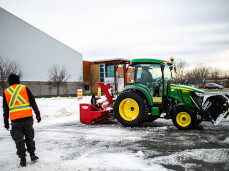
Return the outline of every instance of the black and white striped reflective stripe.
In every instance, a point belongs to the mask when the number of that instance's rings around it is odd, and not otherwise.
[[[18,94],[19,90],[22,86],[23,85],[19,85],[16,89],[13,94],[13,96],[10,102],[10,106],[9,104],[10,107],[13,106],[14,103]]]
[[[31,106],[29,105],[24,105],[22,106],[18,106],[9,108],[10,111],[21,110],[22,109],[31,108]]]

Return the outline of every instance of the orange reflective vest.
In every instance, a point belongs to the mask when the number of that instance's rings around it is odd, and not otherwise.
[[[5,90],[5,95],[6,99],[9,109],[10,121],[14,120],[29,117],[33,116],[32,110],[30,104],[28,95],[26,90],[26,86],[24,85],[18,84],[14,84]]]

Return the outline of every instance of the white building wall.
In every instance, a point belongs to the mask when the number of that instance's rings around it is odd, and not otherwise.
[[[83,69],[82,54],[81,54],[60,42],[41,31],[1,8],[0,9],[0,56],[7,58],[14,62],[18,65],[22,72],[22,81],[47,81],[49,74],[49,70],[53,64],[64,65],[69,73],[71,74],[71,78],[67,81],[79,81],[79,79],[82,79]]]

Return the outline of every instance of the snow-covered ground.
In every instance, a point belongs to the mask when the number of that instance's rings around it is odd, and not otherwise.
[[[29,155],[27,155],[27,167],[22,169],[19,165],[19,160],[16,155],[16,149],[13,140],[11,139],[9,131],[3,128],[2,109],[0,118],[1,122],[0,136],[0,149],[1,153],[0,158],[0,170],[77,170],[127,170],[131,169],[142,170],[140,169],[152,170],[153,167],[156,170],[164,168],[156,163],[152,166],[148,166],[146,161],[140,158],[139,153],[133,153],[116,147],[100,148],[101,144],[105,146],[107,142],[133,141],[139,139],[136,135],[120,127],[120,129],[104,128],[97,127],[93,128],[89,126],[81,124],[79,120],[79,103],[90,103],[90,97],[84,97],[84,100],[79,101],[75,98],[37,98],[36,100],[40,110],[42,118],[42,121],[38,124],[35,120],[34,124],[35,132],[35,138],[37,150],[37,154],[40,158],[38,162],[34,163],[30,162]],[[117,139],[121,136],[122,139]]]
[[[105,123],[93,125],[85,125],[80,123],[79,118],[79,103],[90,103],[90,97],[85,97],[80,101],[73,97],[59,98],[37,98],[36,100],[40,110],[42,119],[41,123],[34,122],[36,147],[36,152],[40,159],[35,163],[30,162],[29,155],[27,155],[27,167],[22,169],[19,165],[19,160],[16,155],[16,148],[9,132],[4,128],[2,114],[2,108],[0,116],[0,170],[33,170],[37,171],[48,170],[174,170],[197,169],[210,170],[214,168],[221,170],[225,170],[229,169],[228,159],[229,153],[229,130],[228,121],[222,122],[222,126],[214,127],[210,122],[206,123],[194,130],[186,131],[180,131],[175,128],[170,120],[159,119],[151,124],[136,128],[126,128],[118,124],[116,120]],[[2,98],[0,98],[0,104],[2,107]]]

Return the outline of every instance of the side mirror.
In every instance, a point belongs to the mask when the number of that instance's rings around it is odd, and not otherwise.
[[[169,66],[170,71],[171,71],[175,68],[173,66]]]

